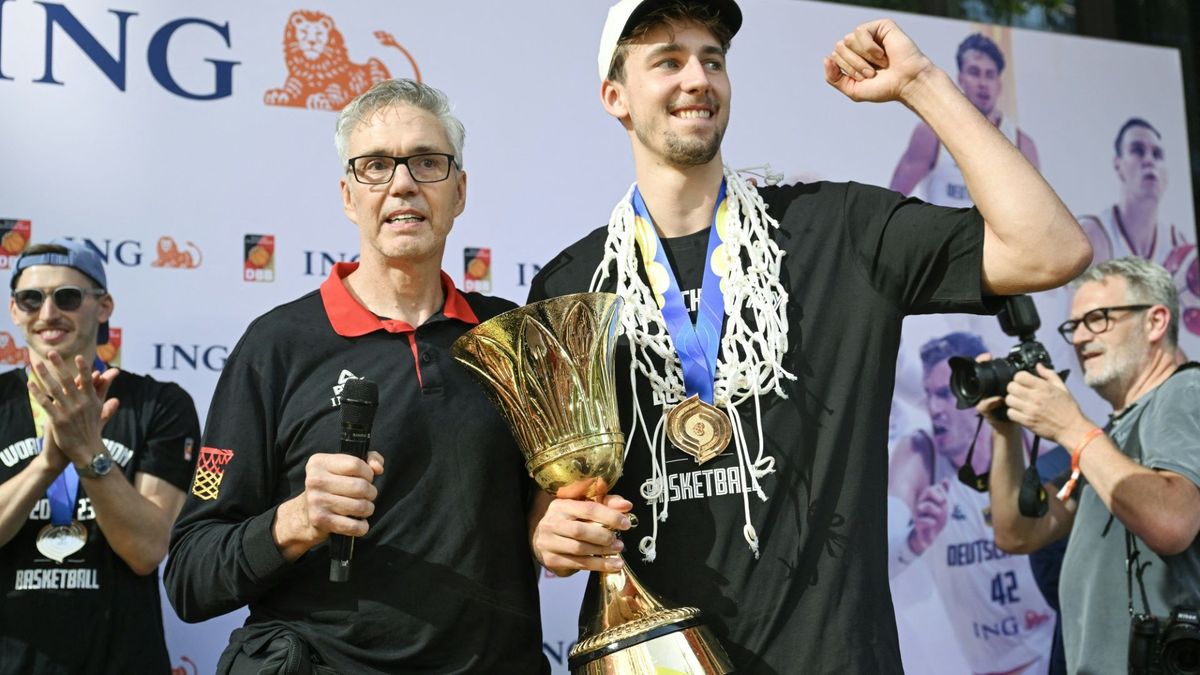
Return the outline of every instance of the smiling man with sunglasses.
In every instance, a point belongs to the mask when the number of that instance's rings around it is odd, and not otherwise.
[[[1178,366],[1179,296],[1169,272],[1156,263],[1132,256],[1101,262],[1080,276],[1070,318],[1058,328],[1077,353],[1087,385],[1113,406],[1114,413],[1102,428],[1088,419],[1056,373],[1039,364],[1037,376],[1023,371],[1015,376],[1004,399],[1011,423],[988,418],[994,428],[991,501],[997,545],[1012,553],[1030,553],[1070,534],[1059,587],[1064,644],[1069,672],[1124,673],[1129,655],[1130,611],[1166,618],[1178,606],[1195,608],[1200,602],[1200,385],[1200,370],[1194,362]],[[1017,506],[1024,461],[1018,424],[1072,451],[1072,472],[1044,518],[1020,516]],[[1132,584],[1126,575],[1128,557],[1142,569]],[[998,397],[980,403],[979,410],[986,415],[1001,401]]]
[[[113,303],[100,257],[86,246],[66,239],[28,248],[15,263],[9,313],[29,346],[29,367],[0,374],[0,673],[168,673],[170,664],[163,636],[157,570],[167,551],[168,535],[194,468],[193,449],[200,427],[191,398],[178,386],[106,367],[97,358],[97,345],[106,342]]]

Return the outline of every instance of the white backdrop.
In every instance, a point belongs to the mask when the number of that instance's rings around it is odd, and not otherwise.
[[[281,44],[290,13],[299,9],[324,12],[337,26],[355,63],[378,57],[396,78],[415,74],[408,58],[372,35],[385,30],[414,58],[423,80],[448,92],[468,130],[465,157],[469,183],[468,206],[449,238],[444,268],[463,284],[468,249],[486,249],[488,272],[472,284],[521,302],[536,266],[604,220],[633,177],[624,134],[599,106],[594,49],[609,2],[532,0],[463,3],[366,0],[355,3],[210,0],[204,3],[134,0],[105,2],[0,0],[0,235],[28,227],[32,242],[65,235],[90,241],[107,259],[123,368],[182,384],[195,397],[202,419],[225,356],[252,317],[318,286],[333,260],[352,258],[357,246],[356,231],[341,212],[332,112],[264,104],[264,94],[288,77]],[[887,185],[916,120],[902,105],[853,105],[823,83],[820,61],[840,36],[878,14],[875,10],[799,1],[742,0],[746,18],[728,61],[737,96],[724,154],[735,168],[769,164],[789,179],[817,177]],[[1044,173],[1076,213],[1096,213],[1114,202],[1119,189],[1112,167],[1112,139],[1121,123],[1132,115],[1147,117],[1162,132],[1171,178],[1159,218],[1194,234],[1179,56],[1172,50],[1014,30],[1008,55],[1016,87],[1005,92],[1021,126],[1038,144]],[[906,625],[946,626],[937,601],[899,599],[902,632],[906,663],[916,672],[956,672],[963,664],[940,630],[912,634]],[[181,625],[167,606],[169,643],[178,671],[209,672],[241,612],[198,626]],[[543,579],[546,651],[560,673],[575,632],[575,608],[583,579]],[[962,22],[905,15],[895,17],[933,59],[953,74],[955,47],[975,27]],[[20,365],[20,334],[0,318],[0,364]],[[906,350],[957,323],[938,319],[911,327]],[[249,235],[271,235],[274,254],[250,256],[253,281],[246,281]],[[962,324],[983,334],[995,351],[1012,345],[987,319]],[[1039,301],[1046,325],[1065,319],[1064,294]],[[1073,362],[1058,337],[1043,331],[1057,363]],[[178,248],[176,256],[159,254],[160,241]],[[18,251],[23,236],[0,241]],[[1093,395],[1088,409],[1104,410]]]

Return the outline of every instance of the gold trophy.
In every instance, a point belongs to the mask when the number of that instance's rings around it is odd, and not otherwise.
[[[476,375],[507,421],[524,454],[529,473],[545,491],[562,498],[602,500],[621,474],[625,442],[619,424],[614,373],[614,349],[622,299],[610,293],[580,293],[543,301],[506,312],[474,328],[454,342],[452,355]],[[628,675],[667,672],[716,675],[732,672],[731,662],[695,607],[668,608],[624,567],[620,572],[600,573],[600,608],[581,630],[580,640],[568,655],[572,675]]]

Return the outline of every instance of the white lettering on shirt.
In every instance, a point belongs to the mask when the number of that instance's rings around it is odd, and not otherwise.
[[[36,438],[27,438],[14,443],[0,451],[0,459],[6,467],[13,467],[20,461],[27,459],[36,455],[40,450]]]
[[[47,568],[43,569],[22,569],[16,570],[14,590],[97,590],[101,587],[98,582],[98,574],[96,569],[68,569]]]
[[[690,500],[741,493],[750,491],[742,477],[741,467],[736,466],[698,470],[669,475],[667,483],[670,502]]]

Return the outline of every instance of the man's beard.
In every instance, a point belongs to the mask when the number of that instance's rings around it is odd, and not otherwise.
[[[711,161],[719,152],[724,130],[719,128],[712,136],[704,138],[693,136],[684,137],[672,131],[662,132],[662,150],[663,158],[668,164],[678,167],[688,167],[704,165]],[[654,131],[643,127],[634,121],[634,131],[641,144],[649,148],[654,147]]]
[[[1141,366],[1142,349],[1144,344],[1144,332],[1139,327],[1134,334],[1130,335],[1128,340],[1113,346],[1104,345],[1102,355],[1103,363],[1101,368],[1085,369],[1084,376],[1086,384],[1107,400],[1125,391],[1136,376]]]
[[[683,138],[673,133],[668,133],[665,138],[664,157],[672,165],[684,167],[704,165],[711,161],[720,149],[721,137],[720,133],[706,139],[696,138]]]

